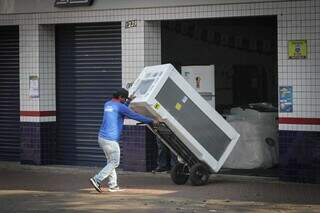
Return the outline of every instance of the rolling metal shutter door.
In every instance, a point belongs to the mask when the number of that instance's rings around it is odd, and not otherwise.
[[[103,153],[98,146],[97,140],[99,128],[102,120],[104,102],[122,85],[121,64],[121,23],[94,23],[90,24],[62,25],[56,26],[57,91],[57,163],[63,164],[82,165],[103,165],[106,161]]]
[[[20,117],[19,112],[20,108],[19,103],[19,30],[18,26],[8,26],[2,27],[1,25],[0,30],[0,160],[16,161],[20,161]]]

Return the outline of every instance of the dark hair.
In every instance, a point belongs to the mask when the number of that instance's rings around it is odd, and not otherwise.
[[[120,98],[120,97],[124,98],[128,98],[128,91],[126,89],[122,88],[120,89],[119,89],[113,94],[113,98]]]

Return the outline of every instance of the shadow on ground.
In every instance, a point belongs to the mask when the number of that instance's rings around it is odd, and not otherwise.
[[[1,171],[0,182],[0,192],[1,212],[128,212],[196,212],[319,212],[320,206],[320,185],[283,183],[275,181],[257,181],[253,179],[228,178],[221,176],[212,176],[208,185],[195,187],[188,184],[180,186],[173,184],[168,174],[155,174],[137,173],[123,174],[119,176],[119,182],[126,191],[115,193],[106,192],[99,194],[91,187],[88,180],[91,175],[90,173],[72,174],[58,174],[50,172],[15,171]]]

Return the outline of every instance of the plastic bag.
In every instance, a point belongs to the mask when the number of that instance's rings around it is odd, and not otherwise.
[[[240,139],[224,164],[223,168],[242,169],[269,168],[272,167],[278,163],[278,152],[277,131],[278,129],[276,119],[277,113],[271,112],[259,112],[255,110],[249,109],[244,110],[240,108],[231,109],[232,116],[227,116],[227,120],[240,134]]]

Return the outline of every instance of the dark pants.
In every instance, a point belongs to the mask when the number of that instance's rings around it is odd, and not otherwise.
[[[175,165],[177,160],[176,157],[165,144],[163,144],[159,138],[157,138],[158,154],[158,161],[157,159],[158,165],[158,169],[165,170],[169,170]]]

